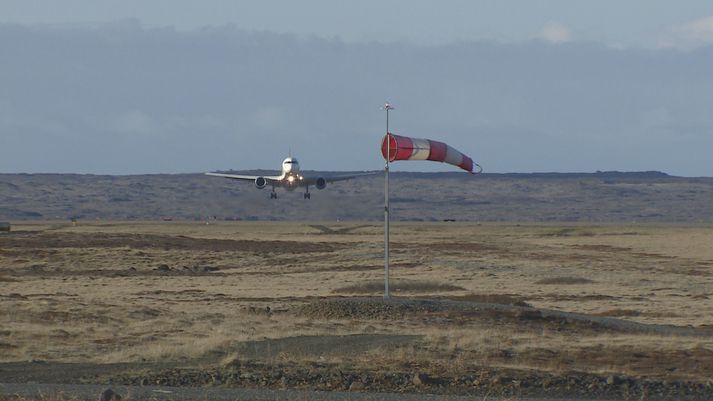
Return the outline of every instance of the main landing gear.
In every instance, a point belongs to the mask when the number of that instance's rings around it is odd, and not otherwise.
[[[309,193],[309,189],[310,188],[306,187],[306,192],[304,194],[304,199],[311,199],[311,194]]]
[[[270,194],[270,199],[277,199],[277,193],[275,192],[275,188],[273,185],[272,190]]]

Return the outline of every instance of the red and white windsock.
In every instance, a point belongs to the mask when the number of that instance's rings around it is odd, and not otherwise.
[[[381,147],[382,156],[391,162],[399,160],[427,160],[443,162],[459,167],[474,174],[474,166],[478,168],[475,173],[480,173],[483,169],[469,157],[448,145],[444,143],[427,139],[412,138],[389,133],[384,136]]]

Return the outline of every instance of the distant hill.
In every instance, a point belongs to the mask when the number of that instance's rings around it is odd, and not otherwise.
[[[472,175],[460,172],[446,173],[391,173],[392,216],[394,220],[434,221],[448,219],[477,221],[685,222],[713,222],[713,178],[674,177],[660,172],[631,172],[494,174]],[[159,174],[116,176],[64,174],[0,174],[0,220],[42,219],[203,219],[207,218],[253,220],[379,220],[383,218],[383,177],[379,175],[332,184],[324,191],[313,189],[312,200],[303,200],[301,189],[291,193],[278,188],[279,200],[269,200],[269,189],[257,190],[253,184],[195,174]],[[261,174],[275,173],[261,170]]]

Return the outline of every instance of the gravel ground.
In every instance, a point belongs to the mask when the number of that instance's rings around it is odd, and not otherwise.
[[[398,319],[408,315],[415,315],[426,316],[441,313],[478,313],[516,317],[520,320],[527,320],[531,321],[544,320],[550,321],[560,320],[570,325],[575,324],[585,325],[593,329],[603,329],[611,331],[645,333],[664,335],[691,336],[709,337],[713,336],[713,331],[709,329],[649,324],[614,318],[513,305],[445,300],[406,299],[392,298],[387,300],[382,298],[341,298],[343,299],[320,300],[304,306],[297,312],[314,318],[360,318],[381,320],[386,319]]]
[[[342,392],[302,391],[292,390],[244,389],[167,387],[154,386],[112,386],[111,389],[125,399],[136,400],[178,401],[199,400],[230,401],[236,400],[247,401],[301,401],[305,400],[324,401],[443,401],[459,401],[474,400],[473,397],[445,395]],[[59,400],[68,399],[94,400],[99,399],[100,394],[109,387],[100,385],[27,384],[6,384],[0,383],[0,400],[9,400],[16,396],[30,398]],[[507,398],[508,401],[565,401],[559,398]],[[573,401],[604,401],[610,399],[596,398],[566,398]],[[498,401],[506,399],[485,396],[476,398],[483,401]]]

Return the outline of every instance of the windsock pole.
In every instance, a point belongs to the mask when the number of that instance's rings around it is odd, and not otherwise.
[[[385,136],[386,143],[387,155],[385,165],[385,185],[384,192],[385,196],[384,211],[384,269],[385,267],[384,276],[384,298],[386,299],[390,298],[389,283],[389,231],[390,227],[389,206],[389,173],[390,153],[389,130],[389,111],[395,108],[387,102],[383,108],[386,112],[386,138]]]

